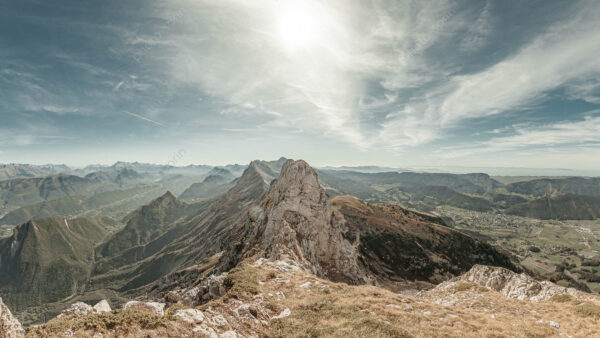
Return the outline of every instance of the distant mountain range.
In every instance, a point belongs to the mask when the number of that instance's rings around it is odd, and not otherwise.
[[[182,167],[139,163],[118,162],[111,166],[89,166],[83,169],[72,169],[63,165],[50,165],[40,166],[11,164],[2,166],[0,172],[4,177],[17,176],[0,182],[0,211],[4,210],[0,223],[23,221],[27,216],[40,217],[52,215],[85,215],[88,210],[96,210],[100,205],[75,202],[76,198],[88,198],[96,194],[139,187],[169,180],[182,182],[183,186],[163,185],[164,190],[170,190],[189,202],[209,199],[222,194],[233,185],[246,166],[234,165],[215,167],[204,165],[193,165]],[[511,214],[532,215],[540,214],[521,212],[533,206],[515,206],[546,196],[555,197],[566,194],[586,196],[600,196],[600,178],[568,177],[541,178],[531,177],[499,177],[505,184],[485,174],[457,174],[383,171],[391,168],[371,166],[318,169],[322,184],[330,195],[349,194],[374,202],[400,203],[418,210],[434,211],[436,207],[445,205],[476,211],[504,210],[513,207]],[[593,203],[581,207],[588,210],[595,208]],[[585,213],[586,217],[595,217],[596,211]],[[577,217],[584,213],[572,212],[572,216]],[[153,193],[146,195],[155,198],[160,194]],[[574,201],[571,206],[576,209],[580,206]],[[282,158],[275,162],[281,164],[286,158]],[[110,212],[109,216],[124,216]],[[69,196],[72,200],[59,200]],[[20,206],[28,209],[16,211]],[[145,204],[151,199],[141,199]],[[44,202],[50,203],[42,205],[34,205]],[[15,213],[22,214],[16,218]]]
[[[18,207],[69,196],[90,196],[107,191],[130,188],[145,182],[152,182],[153,178],[138,173],[130,169],[122,169],[118,170],[110,170],[91,173],[83,177],[66,174],[55,174],[47,176],[25,178],[21,177],[0,181],[0,206],[6,209]]]

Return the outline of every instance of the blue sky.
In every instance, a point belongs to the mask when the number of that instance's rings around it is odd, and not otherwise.
[[[294,0],[98,1],[1,1],[0,2],[0,162],[88,164],[111,163],[118,160],[168,163],[176,156],[178,164],[201,163],[221,164],[282,157],[302,158],[316,165],[447,166],[565,168],[600,172],[600,19],[600,1],[332,1]]]

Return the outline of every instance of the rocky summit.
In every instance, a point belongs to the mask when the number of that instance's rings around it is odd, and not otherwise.
[[[249,213],[247,232],[240,240],[246,256],[255,249],[263,253],[266,257],[276,259],[289,258],[319,276],[357,284],[365,282],[365,277],[358,267],[357,256],[353,243],[344,238],[343,234],[347,230],[341,221],[335,219],[329,198],[319,184],[316,172],[305,162],[289,160],[282,166],[280,177],[272,182],[269,191],[258,207]]]

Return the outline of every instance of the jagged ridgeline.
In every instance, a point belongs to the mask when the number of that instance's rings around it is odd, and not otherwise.
[[[13,236],[0,242],[0,267],[3,278],[0,294],[9,307],[28,323],[45,317],[39,314],[55,314],[68,303],[78,300],[97,301],[106,297],[114,304],[141,295],[160,297],[198,285],[209,276],[230,270],[247,258],[263,257],[294,260],[301,266],[326,279],[353,284],[376,284],[394,290],[411,283],[416,287],[441,282],[468,270],[475,264],[495,265],[517,270],[508,257],[486,244],[446,227],[441,219],[430,215],[413,212],[394,205],[368,203],[354,196],[329,197],[321,185],[316,172],[306,162],[282,159],[272,162],[254,161],[224,193],[216,198],[195,203],[184,203],[169,192],[126,217],[126,225],[116,233],[108,234],[102,221],[93,219],[68,220],[52,218],[28,222],[18,227]],[[226,172],[213,173],[225,177],[209,179],[227,184]]]

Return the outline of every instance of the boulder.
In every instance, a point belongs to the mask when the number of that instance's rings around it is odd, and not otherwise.
[[[195,286],[186,290],[183,294],[181,299],[183,304],[189,306],[194,306],[200,303],[203,303],[210,300],[219,298],[225,294],[225,288],[223,284],[224,281],[227,276],[227,272],[218,275],[214,274],[207,277],[202,282]]]
[[[85,303],[81,302],[76,302],[72,304],[68,307],[68,308],[62,311],[57,317],[60,318],[64,316],[82,317],[94,312],[94,308],[91,306]]]
[[[185,309],[181,310],[177,310],[174,315],[176,317],[184,321],[189,323],[198,324],[203,322],[205,318],[203,313],[199,310],[195,309]]]
[[[273,319],[279,319],[287,317],[291,315],[291,310],[289,308],[285,308],[279,315],[273,317]]]
[[[94,312],[97,313],[110,312],[111,310],[111,308],[109,304],[106,300],[102,300],[95,305],[93,307]]]
[[[233,311],[234,315],[238,318],[243,317],[248,317],[255,318],[258,312],[258,310],[253,306],[249,304],[242,304],[237,308]]]

